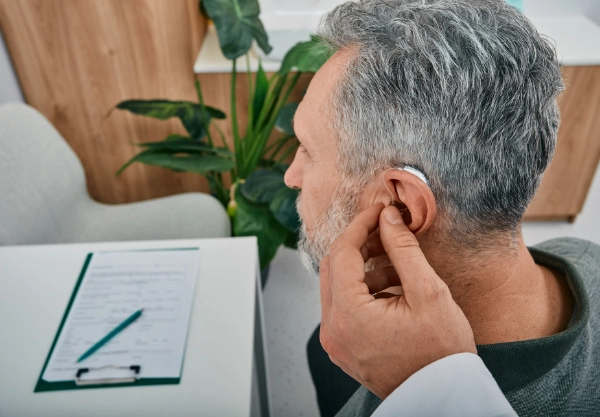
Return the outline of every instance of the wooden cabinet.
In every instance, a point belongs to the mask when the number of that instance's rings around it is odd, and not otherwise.
[[[208,191],[207,183],[200,175],[176,173],[135,163],[119,177],[113,176],[118,168],[139,150],[128,143],[161,140],[170,132],[184,132],[178,120],[156,121],[118,111],[106,116],[118,101],[134,98],[158,98],[196,100],[192,67],[206,31],[198,10],[198,0],[0,0],[0,24],[27,102],[45,115],[66,139],[84,165],[90,196],[104,203],[125,203],[191,191]],[[560,98],[562,118],[556,155],[527,214],[527,219],[573,219],[581,210],[600,157],[600,66],[566,66],[564,70],[568,87]],[[204,87],[205,102],[229,112],[229,73],[197,75]],[[246,77],[240,76],[237,88],[239,100],[238,114],[244,117],[247,89]],[[301,91],[309,83],[307,77],[297,89]],[[228,123],[220,122],[226,134],[230,133]]]
[[[526,220],[566,220],[573,221],[582,208],[600,159],[600,66],[565,66],[563,70],[566,88],[559,98],[559,105],[561,113],[561,122],[554,159],[545,174],[537,194],[526,212]]]

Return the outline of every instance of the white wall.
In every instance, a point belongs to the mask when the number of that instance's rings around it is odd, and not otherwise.
[[[600,25],[600,0],[524,0],[524,13],[529,16],[576,15],[584,15],[593,20],[596,24]]]
[[[524,6],[524,14],[532,16],[571,15],[585,15],[600,25],[600,0],[523,0]],[[311,24],[316,24],[316,19],[308,18],[297,13],[301,11],[316,13],[331,9],[338,4],[344,3],[347,0],[259,0],[263,14],[272,14],[276,9],[279,13],[279,17],[288,18],[296,12],[297,21],[307,20]]]
[[[24,102],[23,97],[12,66],[1,32],[0,33],[0,103],[11,102]]]

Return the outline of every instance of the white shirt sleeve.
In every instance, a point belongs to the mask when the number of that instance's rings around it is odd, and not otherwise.
[[[517,415],[502,393],[499,387],[479,356],[471,353],[459,353],[439,360],[423,368],[410,377],[387,397],[371,416],[373,417],[424,416],[431,417],[435,416],[454,417],[516,417]]]

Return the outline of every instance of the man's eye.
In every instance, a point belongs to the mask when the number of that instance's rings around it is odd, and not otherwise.
[[[302,145],[299,145],[298,151],[304,153],[306,153],[307,152],[306,148]]]

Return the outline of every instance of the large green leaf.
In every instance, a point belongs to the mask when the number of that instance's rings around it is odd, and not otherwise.
[[[317,72],[326,61],[330,58],[331,54],[329,50],[321,42],[316,36],[311,36],[311,41],[301,42],[290,49],[285,56],[279,71],[279,75],[283,75],[295,69],[299,72]]]
[[[220,46],[223,53],[227,59],[233,60],[247,53],[251,46],[254,38],[257,42],[258,46],[267,54],[271,52],[271,47],[268,42],[268,37],[263,25],[259,18],[260,8],[258,0],[202,0],[201,5],[215,24],[217,30]]]
[[[185,101],[173,101],[161,99],[155,99],[153,100],[130,100],[124,101],[118,104],[116,108],[128,110],[134,113],[164,120],[170,117],[179,116],[178,112],[182,108],[192,107],[197,112],[202,112],[202,106],[197,103]],[[222,111],[210,106],[204,106],[205,111],[209,117],[217,119],[226,119],[226,114]]]
[[[251,174],[239,188],[241,193],[248,201],[259,204],[268,204],[271,212],[277,221],[288,230],[295,233],[299,228],[300,224],[298,214],[296,208],[296,201],[299,191],[287,187],[284,182],[284,175],[282,172],[267,170],[259,170]]]
[[[286,187],[278,192],[270,203],[269,208],[277,221],[281,224],[289,231],[295,233],[297,232],[300,226],[300,221],[296,206],[296,201],[299,194],[298,190]]]
[[[159,99],[153,100],[129,100],[121,102],[117,106],[118,109],[126,110],[136,114],[163,120],[173,117],[178,117],[192,138],[199,140],[203,138],[205,134],[211,118],[223,119],[227,116],[221,111],[209,106],[201,106],[200,104],[186,101],[174,101]]]
[[[282,107],[277,117],[275,127],[287,135],[295,135],[292,122],[297,109],[300,103],[293,102],[289,103]]]
[[[165,139],[165,141],[175,141],[183,139],[188,139],[189,137],[178,134],[169,134]]]
[[[254,172],[253,172],[239,188],[242,193],[250,202],[267,204],[271,202],[280,190],[287,188],[284,182],[283,174],[269,170],[259,170]]]
[[[154,142],[134,143],[134,145],[157,151],[159,150],[166,151],[173,153],[202,153],[218,155],[231,159],[233,158],[233,153],[226,149],[212,146],[204,142],[195,141],[188,137],[175,134],[174,135],[170,135],[163,141]]]
[[[275,219],[266,205],[253,203],[244,197],[240,190],[236,186],[235,201],[237,205],[233,221],[234,236],[256,236],[258,240],[260,264],[262,270],[269,264],[275,255],[279,247],[287,238],[289,234],[287,230]]]
[[[216,155],[188,154],[175,153],[169,150],[162,149],[156,150],[152,149],[148,149],[141,152],[135,156],[119,169],[116,174],[118,175],[131,164],[135,162],[140,162],[145,164],[158,166],[180,172],[192,172],[204,174],[210,171],[223,172],[233,169],[235,165],[234,161]]]

